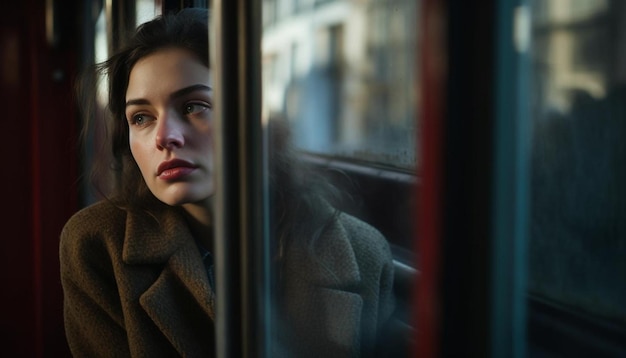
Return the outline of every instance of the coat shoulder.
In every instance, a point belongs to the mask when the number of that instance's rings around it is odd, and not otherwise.
[[[351,245],[358,260],[360,258],[367,260],[369,264],[376,262],[383,264],[390,262],[392,257],[388,241],[380,231],[370,224],[360,219],[346,213],[340,213],[337,219],[337,224],[345,234]]]
[[[66,257],[70,253],[83,250],[92,251],[93,248],[98,246],[121,245],[124,237],[125,224],[126,220],[126,211],[105,200],[90,205],[78,211],[71,216],[65,224],[61,232],[60,239],[60,244],[61,254]],[[120,240],[116,244],[108,241]]]
[[[63,233],[87,233],[95,231],[105,231],[124,223],[126,218],[126,211],[105,200],[106,201],[100,201],[83,208],[72,215],[65,224],[63,228]]]

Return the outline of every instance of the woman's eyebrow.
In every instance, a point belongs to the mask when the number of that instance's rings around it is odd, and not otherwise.
[[[174,92],[170,95],[170,99],[175,99],[197,91],[204,91],[211,92],[212,88],[209,86],[200,84],[196,84],[191,86],[180,89]],[[126,107],[133,105],[145,105],[151,103],[146,99],[140,98],[138,99],[132,99],[128,100],[125,104]]]
[[[144,99],[131,99],[126,102],[125,107],[128,107],[134,105],[145,105],[150,103],[148,100]]]
[[[180,89],[174,92],[170,95],[170,99],[174,99],[180,97],[181,97],[190,93],[198,91],[205,91],[209,92],[213,89],[209,86],[201,84],[197,84],[191,86]]]

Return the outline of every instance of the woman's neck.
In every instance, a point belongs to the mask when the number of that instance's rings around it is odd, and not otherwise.
[[[212,246],[213,230],[211,204],[187,204],[183,206],[190,231],[196,240],[198,240],[206,249],[211,250]]]

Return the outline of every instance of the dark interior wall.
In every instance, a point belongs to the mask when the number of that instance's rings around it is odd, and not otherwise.
[[[3,237],[0,250],[1,282],[4,287],[2,297],[2,319],[1,332],[3,351],[33,355],[35,346],[25,343],[37,341],[36,327],[37,315],[35,311],[34,259],[34,245],[33,238],[35,230],[32,210],[33,194],[31,189],[33,185],[33,169],[31,161],[33,155],[30,117],[33,110],[29,108],[30,98],[29,87],[23,83],[29,81],[28,26],[19,20],[25,10],[25,4],[21,2],[10,8],[3,7],[0,23],[0,53],[2,57],[0,75],[1,97],[3,113],[0,117],[4,140],[3,161],[0,185],[3,189],[5,206],[2,217]]]
[[[77,191],[75,186],[77,169],[76,150],[75,146],[77,129],[71,86],[75,63],[75,41],[67,37],[78,32],[73,30],[72,12],[77,2],[64,2],[65,18],[57,17],[56,42],[49,44],[46,39],[45,0],[28,0],[5,4],[0,12],[0,62],[1,116],[3,144],[0,186],[3,190],[5,206],[2,216],[2,240],[0,244],[0,279],[3,286],[1,302],[1,355],[31,357],[51,356],[58,357],[69,356],[66,346],[62,320],[62,293],[59,279],[58,246],[59,234],[65,221],[77,207]]]

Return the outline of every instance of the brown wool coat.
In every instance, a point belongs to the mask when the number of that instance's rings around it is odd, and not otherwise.
[[[77,212],[68,222],[61,233],[60,255],[66,335],[73,355],[77,357],[214,357],[214,300],[198,250],[183,218],[165,205],[149,213],[120,210],[107,202],[101,202]],[[284,267],[285,299],[281,305],[284,327],[278,331],[280,351],[295,357],[347,357],[368,356],[383,325],[390,316],[394,307],[393,287],[393,269],[389,247],[380,233],[368,225],[346,214],[341,214],[338,220],[316,242],[312,250],[295,245],[287,251]]]

